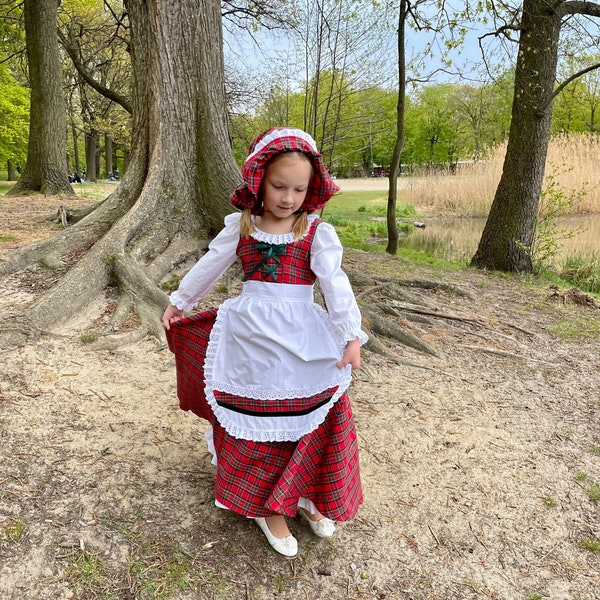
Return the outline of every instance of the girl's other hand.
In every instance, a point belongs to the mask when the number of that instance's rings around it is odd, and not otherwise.
[[[170,329],[171,324],[180,320],[183,316],[184,312],[173,305],[169,305],[165,311],[162,318],[163,325],[166,331]]]
[[[345,347],[342,359],[337,364],[337,368],[343,368],[350,363],[352,369],[356,369],[360,368],[360,342],[358,336],[356,339],[348,342]]]

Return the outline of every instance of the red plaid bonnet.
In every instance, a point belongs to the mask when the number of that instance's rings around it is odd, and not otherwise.
[[[303,211],[311,212],[321,209],[333,195],[339,190],[325,166],[321,155],[318,151],[314,139],[308,134],[300,129],[288,128],[270,128],[258,136],[250,146],[249,155],[242,167],[242,176],[245,181],[232,192],[231,203],[238,208],[243,209],[250,208],[253,214],[259,214],[262,208],[262,203],[258,196],[262,179],[268,162],[281,153],[290,151],[303,153],[309,157],[314,167],[314,172],[310,182],[305,200],[301,207]]]

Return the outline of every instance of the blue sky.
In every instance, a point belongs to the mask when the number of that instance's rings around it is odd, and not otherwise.
[[[287,70],[291,75],[291,80],[303,81],[303,65],[302,57],[296,59],[294,42],[291,36],[265,30],[261,30],[253,34],[254,41],[248,33],[236,31],[235,36],[225,30],[226,55],[229,64],[258,75],[281,72]],[[475,82],[484,80],[482,55],[478,43],[478,37],[486,31],[479,25],[477,30],[469,32],[462,47],[451,52],[452,66],[447,72],[437,72],[436,81],[457,81],[461,78],[451,73],[461,72],[466,79]],[[381,69],[381,75],[378,79],[378,85],[395,86],[394,76],[397,71],[396,60],[396,34],[392,27],[386,38],[386,45],[381,51],[382,58],[379,62]],[[433,38],[425,33],[408,29],[406,39],[407,58],[420,56],[427,44]],[[485,42],[487,59],[496,67],[504,70],[510,63],[511,59],[504,50],[500,49],[497,40],[490,37]],[[434,44],[420,71],[423,76],[442,67],[440,57],[444,50],[442,46]]]

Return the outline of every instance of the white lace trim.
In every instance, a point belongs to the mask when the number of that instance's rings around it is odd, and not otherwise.
[[[289,244],[296,241],[293,233],[291,232],[283,234],[274,234],[266,232],[258,228],[255,222],[254,223],[255,230],[250,236],[258,241],[273,244]],[[312,214],[308,216],[308,226],[303,236],[304,238],[309,231],[314,221],[317,217],[317,215]]]
[[[302,130],[293,128],[287,129],[277,129],[268,134],[259,141],[251,154],[247,157],[245,162],[247,162],[263,150],[263,149],[274,141],[283,137],[293,137],[300,138],[307,142],[315,153],[318,152],[315,140],[307,133]]]
[[[228,433],[234,437],[260,442],[296,441],[319,427],[325,419],[330,409],[346,390],[351,382],[351,368],[349,364],[327,383],[301,389],[271,390],[266,389],[250,391],[246,388],[217,381],[215,375],[215,365],[217,350],[221,342],[222,332],[230,305],[239,298],[226,299],[219,308],[215,322],[211,331],[204,364],[205,386],[205,396],[216,418]],[[288,417],[255,417],[247,415],[240,417],[238,412],[228,410],[218,404],[214,392],[217,390],[243,397],[249,397],[260,400],[306,398],[313,396],[337,385],[337,389],[328,403],[316,409],[307,415]],[[346,342],[335,328],[327,312],[317,304],[312,303],[316,311],[316,315],[321,319],[342,353]],[[245,426],[235,420],[244,420]]]

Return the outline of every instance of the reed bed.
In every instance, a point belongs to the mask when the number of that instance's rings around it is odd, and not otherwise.
[[[501,174],[506,148],[505,143],[490,150],[488,158],[479,162],[458,164],[454,172],[449,171],[407,178],[399,192],[403,202],[408,202],[417,207],[419,211],[427,214],[448,215],[463,217],[487,217]],[[570,214],[593,213],[600,213],[600,136],[589,134],[565,134],[552,137],[549,147],[546,166],[546,177],[551,176],[555,187],[559,187],[566,197],[576,196],[578,201],[573,204]]]

